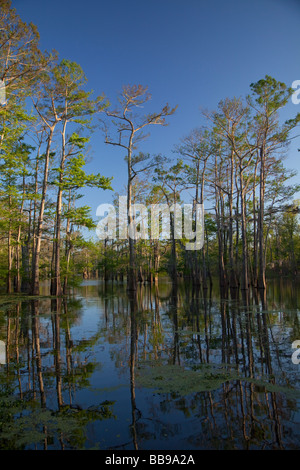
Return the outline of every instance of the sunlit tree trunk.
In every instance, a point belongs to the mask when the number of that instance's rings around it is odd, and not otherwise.
[[[39,267],[41,244],[43,227],[44,215],[46,201],[46,197],[48,182],[48,177],[50,157],[50,152],[51,146],[55,125],[50,127],[48,138],[47,147],[45,157],[44,170],[42,190],[39,212],[35,237],[35,244],[33,252],[32,275],[32,289],[31,293],[34,295],[39,295]]]
[[[264,232],[264,213],[265,191],[265,161],[264,146],[262,146],[260,150],[260,182],[259,203],[260,203],[259,207],[258,230],[259,252],[259,268],[258,287],[262,289],[266,289],[265,268],[265,255]]]
[[[67,120],[64,120],[62,134],[62,144],[59,180],[58,192],[57,196],[56,209],[56,215],[55,232],[53,245],[54,257],[54,271],[53,276],[51,280],[51,295],[61,296],[62,292],[60,265],[61,235],[61,224],[62,202],[63,191],[62,187],[63,181],[63,175],[65,163],[66,155],[66,130]],[[67,114],[67,108],[65,112]]]

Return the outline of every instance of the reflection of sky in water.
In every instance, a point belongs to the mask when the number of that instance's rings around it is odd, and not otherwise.
[[[226,301],[225,317],[226,321],[222,322],[221,306],[217,296],[207,303],[206,324],[202,297],[197,304],[192,302],[192,296],[184,291],[179,294],[177,306],[172,303],[169,285],[162,286],[162,294],[158,299],[145,288],[141,297],[143,301],[137,309],[136,318],[137,340],[135,344],[135,412],[132,397],[130,359],[132,347],[130,306],[124,288],[116,286],[106,292],[94,281],[76,289],[77,297],[81,299],[81,305],[73,306],[72,301],[65,312],[62,306],[59,314],[60,336],[60,371],[62,382],[62,394],[64,405],[69,403],[83,410],[97,406],[106,401],[113,402],[111,406],[113,417],[91,420],[85,428],[87,449],[99,443],[100,448],[133,449],[133,428],[136,434],[139,448],[152,449],[245,448],[250,443],[251,448],[260,448],[264,443],[269,448],[278,446],[274,439],[274,429],[279,426],[283,447],[299,446],[300,399],[287,399],[282,393],[266,394],[261,386],[251,387],[251,383],[230,380],[217,389],[207,392],[190,393],[184,396],[173,392],[159,392],[155,387],[149,388],[138,380],[140,367],[145,360],[150,360],[153,367],[159,362],[166,364],[179,363],[188,367],[207,361],[207,353],[211,363],[220,364],[224,359],[234,365],[237,358],[240,372],[249,377],[249,351],[253,356],[253,370],[258,377],[267,371],[266,359],[262,356],[258,318],[262,319],[261,308],[252,305],[247,309],[240,305]],[[272,372],[278,385],[288,383],[299,387],[299,367],[291,362],[291,343],[298,331],[298,312],[294,310],[283,311],[273,302],[266,318],[266,331],[272,363]],[[24,302],[20,312],[20,318],[11,310],[11,330],[10,351],[14,350],[15,333],[19,330],[19,364],[16,368],[15,385],[16,395],[20,382],[23,395],[32,390],[35,353],[31,350],[33,338],[31,311]],[[41,302],[38,316],[42,371],[47,405],[52,410],[57,410],[57,390],[55,368],[55,313],[50,311],[50,302]],[[161,326],[159,340],[155,344],[154,327],[156,320]],[[234,350],[233,332],[234,320],[235,324],[237,351]],[[278,421],[275,425],[273,405],[275,399]],[[67,325],[70,333],[71,349],[67,347]],[[67,357],[69,353],[71,360],[71,370],[67,372]],[[38,383],[36,380],[35,391],[37,402],[39,398]],[[9,362],[12,369],[15,357],[13,352]],[[244,428],[250,440],[246,442],[243,433]],[[203,357],[200,361],[199,343]],[[250,317],[250,331],[246,329]],[[254,432],[251,427],[254,422],[256,427]],[[254,411],[255,420],[250,417]],[[16,329],[17,317],[20,322]]]

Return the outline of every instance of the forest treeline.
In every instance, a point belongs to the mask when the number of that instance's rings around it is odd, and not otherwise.
[[[265,288],[267,275],[297,275],[300,267],[300,228],[296,195],[300,187],[292,182],[295,173],[283,165],[291,139],[295,138],[300,119],[298,114],[283,122],[280,115],[294,90],[269,75],[250,85],[248,94],[241,98],[227,98],[219,102],[216,111],[201,110],[202,126],[193,129],[177,142],[169,155],[152,155],[140,149],[147,147],[148,132],[152,126],[166,126],[177,109],[166,104],[156,112],[142,113],[151,97],[145,85],[124,85],[117,99],[117,106],[112,105],[113,97],[108,98],[102,93],[97,96],[87,89],[87,79],[80,65],[70,60],[60,60],[57,52],[42,52],[39,47],[39,33],[34,25],[24,23],[7,0],[0,0],[0,78],[5,87],[6,100],[0,105],[0,209],[0,282],[6,293],[21,292],[39,295],[41,280],[49,280],[51,295],[67,294],[69,286],[85,278],[102,276],[105,280],[127,280],[128,289],[135,291],[139,282],[157,282],[160,275],[168,274],[175,284],[179,277],[189,278],[195,285],[208,287],[216,276],[223,287],[247,289],[251,286]],[[200,250],[186,250],[186,243],[193,240],[175,237],[174,214],[170,211],[171,238],[167,240],[152,238],[136,240],[131,239],[96,240],[95,232],[97,221],[92,216],[90,207],[79,204],[85,187],[111,192],[114,174],[103,176],[99,157],[99,173],[89,174],[85,168],[89,158],[91,133],[100,128],[103,134],[103,141],[125,159],[127,168],[126,188],[128,225],[136,220],[132,204],[165,204],[171,209],[174,204],[190,203],[196,231],[196,205],[203,203],[205,208],[204,245]],[[86,229],[92,230],[93,237],[86,237]]]

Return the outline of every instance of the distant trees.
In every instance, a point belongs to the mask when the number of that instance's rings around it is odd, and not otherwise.
[[[256,113],[254,117],[254,129],[256,138],[255,147],[258,153],[259,165],[259,199],[258,222],[259,267],[258,287],[265,288],[266,284],[265,277],[265,257],[266,259],[264,222],[265,214],[265,200],[268,169],[268,161],[286,145],[291,130],[296,126],[300,119],[300,115],[280,126],[279,122],[278,111],[286,105],[292,94],[293,90],[287,88],[285,84],[277,81],[269,75],[263,79],[250,85],[254,102],[249,98],[250,106],[255,109]]]
[[[105,280],[127,277],[127,290],[136,291],[138,282],[157,282],[160,273],[168,273],[176,286],[178,276],[185,276],[196,286],[208,287],[213,275],[218,276],[221,288],[248,290],[250,286],[265,289],[267,273],[278,268],[283,273],[299,273],[299,235],[298,206],[293,199],[300,186],[289,182],[296,173],[284,167],[284,160],[293,129],[299,124],[300,114],[282,123],[279,112],[287,105],[293,90],[269,75],[250,86],[250,93],[244,98],[227,98],[220,101],[215,111],[202,113],[203,125],[192,130],[173,147],[174,157],[148,154],[139,145],[146,140],[151,125],[166,126],[168,119],[177,110],[167,104],[157,111],[150,108],[150,94],[144,85],[123,85],[115,108],[108,103],[103,95],[94,97],[86,88],[87,80],[83,71],[77,63],[67,60],[58,61],[57,53],[40,52],[39,35],[35,25],[23,23],[8,0],[0,0],[0,79],[5,85],[7,101],[0,106],[0,210],[0,278],[8,293],[24,291],[38,296],[41,279],[50,279],[50,294],[57,296],[67,293],[69,281],[77,275],[77,268],[85,278],[100,270]],[[86,166],[90,140],[97,117],[101,118],[106,144],[123,149],[126,167],[127,220],[121,222],[125,236],[118,239],[95,242],[85,240],[80,231],[82,227],[89,229],[96,228],[88,206],[80,205],[81,190],[87,187],[111,189],[111,177],[87,173]],[[153,216],[149,205],[164,204],[168,210],[170,238],[163,239],[159,220],[160,233],[153,235],[150,224],[146,224],[147,235],[146,240],[140,238],[139,218],[134,208],[136,202],[147,206],[145,219]],[[187,250],[187,244],[198,230],[197,207],[200,203],[205,205],[204,244],[200,250]],[[175,210],[183,203],[191,204],[191,232],[177,231],[177,223],[182,229],[186,219]],[[148,104],[149,112],[140,111]]]
[[[295,276],[299,275],[300,263],[300,232],[299,215],[300,211],[299,206],[299,201],[295,200],[292,205],[287,205],[283,211],[278,213],[276,218],[272,222],[270,227],[269,246],[269,250],[266,251],[266,260],[276,274],[285,275],[291,275]]]
[[[84,167],[86,163],[87,150],[93,115],[105,109],[104,96],[92,98],[91,92],[85,91],[86,79],[80,66],[74,62],[64,60],[59,63],[56,54],[41,53],[38,47],[39,36],[36,27],[22,22],[8,1],[1,1],[0,22],[1,37],[0,54],[1,74],[0,78],[5,84],[7,101],[0,108],[0,171],[1,175],[0,202],[3,213],[1,225],[1,238],[7,241],[7,268],[6,281],[8,293],[25,291],[38,296],[40,289],[40,275],[42,250],[49,252],[52,245],[52,262],[47,254],[47,268],[51,281],[51,294],[62,295],[62,274],[64,278],[64,291],[66,291],[72,244],[71,230],[73,226],[94,226],[89,214],[89,208],[79,208],[73,204],[79,197],[73,192],[86,186],[110,189],[111,178],[103,177],[100,173],[93,175],[86,174]],[[65,250],[62,249],[61,238],[63,231],[66,242]],[[62,272],[61,266],[61,257],[64,253],[66,261]],[[51,198],[56,189],[56,202]],[[50,229],[53,224],[52,235]]]
[[[139,154],[135,156],[134,152],[137,148],[139,143],[147,137],[144,133],[144,129],[151,125],[167,125],[166,118],[174,113],[177,108],[172,108],[167,104],[158,112],[150,113],[145,115],[138,112],[139,108],[143,106],[150,100],[151,96],[146,87],[139,85],[128,85],[123,87],[119,97],[119,107],[114,110],[110,110],[106,111],[107,117],[111,119],[110,123],[104,122],[105,142],[111,145],[118,146],[125,149],[126,153],[125,157],[127,164],[127,201],[128,227],[134,227],[134,215],[132,212],[132,202],[133,181],[139,171],[136,166],[148,159],[148,155]],[[133,237],[129,237],[129,255],[128,278],[128,290],[135,291],[136,287],[135,252],[135,242]],[[113,128],[114,136],[110,135]]]
[[[14,247],[16,254],[17,284],[16,289],[20,291],[20,247],[21,225],[16,222],[16,213],[20,213],[17,221],[23,218],[24,202],[24,182],[26,175],[26,162],[24,156],[26,146],[23,141],[24,135],[31,120],[24,106],[25,99],[30,93],[39,74],[45,68],[52,58],[50,55],[41,53],[38,47],[39,37],[36,27],[32,24],[26,25],[11,7],[11,2],[3,0],[0,3],[0,28],[1,34],[0,57],[0,78],[5,87],[6,103],[0,107],[0,137],[1,175],[4,184],[1,190],[2,202],[7,211],[4,217],[7,223],[6,229],[7,237],[7,292],[13,292],[13,255]],[[19,179],[23,180],[23,191],[19,187]],[[13,235],[15,230],[17,234],[15,241]]]
[[[195,216],[195,210],[196,204],[204,204],[207,173],[209,160],[213,154],[214,150],[208,131],[203,128],[195,128],[190,134],[183,138],[178,146],[176,146],[176,150],[179,154],[187,163],[185,167],[185,178],[187,185],[194,189],[194,196],[192,201],[193,205],[193,218],[195,221],[195,232],[197,229],[197,220]],[[205,288],[207,287],[207,271],[206,248],[205,243],[200,252],[197,250],[190,252],[191,262],[191,269],[194,282],[200,284],[202,283]]]
[[[264,289],[266,285],[266,271],[274,235],[274,225],[281,213],[289,214],[290,202],[300,186],[288,182],[295,173],[286,169],[283,162],[292,131],[299,121],[299,115],[283,124],[279,122],[279,110],[286,105],[291,94],[291,90],[271,77],[267,76],[251,86],[251,94],[244,99],[238,98],[220,100],[217,111],[202,113],[207,123],[201,128],[195,129],[174,147],[177,160],[162,158],[152,170],[152,182],[145,197],[149,204],[156,202],[165,202],[170,209],[177,202],[191,202],[193,206],[193,224],[196,229],[195,206],[202,203],[209,209],[205,217],[205,243],[200,251],[190,252],[185,249],[186,239],[174,237],[174,218],[170,212],[171,240],[152,245],[152,252],[155,258],[163,246],[163,255],[160,259],[160,268],[169,274],[175,283],[179,274],[189,277],[193,283],[207,288],[212,273],[218,274],[221,289],[234,289],[241,288],[246,291],[251,286]],[[129,263],[136,270],[140,269],[141,257],[129,259]],[[131,127],[119,127],[119,136]],[[290,256],[295,266],[297,255]],[[135,178],[135,172],[131,170],[131,181]],[[120,145],[121,141],[111,141],[107,142]],[[186,199],[187,194],[192,195],[192,199]],[[146,240],[145,245],[151,246]]]
[[[0,54],[0,79],[4,82],[8,99],[5,109],[0,110],[2,117],[8,114],[13,108],[18,103],[29,94],[40,73],[53,58],[53,54],[42,53],[39,48],[39,34],[35,25],[24,23],[17,14],[15,9],[11,8],[11,0],[0,0],[0,31],[1,35]]]
[[[251,86],[252,95],[244,102],[240,99],[226,99],[219,103],[218,111],[205,114],[211,124],[211,133],[209,139],[215,150],[208,161],[207,185],[210,189],[209,199],[214,201],[219,251],[219,272],[221,286],[237,287],[238,283],[244,289],[248,289],[251,283],[254,287],[265,288],[266,258],[270,224],[274,217],[279,204],[286,204],[299,189],[298,185],[288,185],[289,178],[295,174],[284,169],[282,161],[289,139],[290,133],[299,121],[299,115],[280,126],[279,121],[278,110],[287,104],[291,91],[284,84],[268,76]]]
[[[165,217],[169,216],[170,220],[171,252],[170,261],[168,270],[173,282],[177,283],[178,271],[177,267],[178,259],[177,251],[176,247],[178,238],[178,231],[181,238],[182,236],[182,222],[181,207],[180,210],[180,218],[178,222],[178,217],[176,217],[176,213],[177,207],[180,203],[180,193],[186,188],[186,184],[183,173],[184,165],[182,160],[178,159],[173,165],[166,167],[159,167],[155,169],[154,184],[155,184],[154,189],[156,193],[160,192],[162,195],[162,201],[167,204],[168,211],[165,212]],[[179,231],[176,226],[176,220],[179,225]]]
[[[102,96],[95,99],[90,98],[91,93],[85,91],[83,87],[86,81],[84,74],[80,66],[73,62],[64,60],[55,64],[41,76],[40,83],[32,97],[33,102],[41,128],[47,136],[47,141],[44,162],[44,169],[41,198],[33,251],[32,278],[32,293],[36,295],[39,291],[39,263],[46,197],[49,184],[57,188],[51,271],[51,295],[61,295],[62,289],[60,261],[61,253],[61,239],[63,195],[73,187],[95,186],[104,189],[110,189],[110,179],[97,175],[86,175],[83,169],[85,162],[85,147],[89,140],[88,133],[90,129],[91,120],[94,114],[103,110],[105,106]],[[53,179],[49,179],[51,151],[57,129],[61,140],[59,155],[57,161],[58,167],[52,169]],[[66,133],[70,127],[71,133]],[[69,173],[73,168],[73,175]]]

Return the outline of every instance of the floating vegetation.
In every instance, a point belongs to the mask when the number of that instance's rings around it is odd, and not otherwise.
[[[114,401],[105,401],[99,404],[84,409],[79,406],[72,406],[66,405],[61,407],[61,409],[56,411],[42,408],[34,401],[25,402],[13,396],[6,396],[2,393],[0,397],[0,449],[12,449],[19,450],[34,446],[41,445],[44,447],[53,444],[55,437],[59,436],[67,448],[85,448],[85,428],[87,424],[93,421],[115,418],[112,411]]]
[[[225,369],[213,367],[205,367],[208,365],[204,365],[204,367],[191,370],[178,365],[164,365],[152,366],[148,364],[147,366],[143,365],[138,369],[136,379],[137,384],[143,387],[155,389],[157,392],[166,393],[176,393],[180,395],[185,395],[198,392],[202,392],[216,390],[225,382],[229,380],[233,380],[237,378],[237,376],[233,376],[233,374]]]
[[[243,381],[253,383],[256,387],[256,389],[265,392],[280,392],[293,397],[300,397],[300,390],[293,389],[289,387],[275,384],[273,377],[269,377],[255,378],[242,376],[234,365],[222,364],[204,364],[196,365],[191,370],[179,365],[156,365],[153,363],[146,362],[140,364],[136,374],[136,382],[139,386],[152,389],[160,393],[175,393],[179,395],[186,395],[199,392],[207,392],[217,390],[226,382]]]

